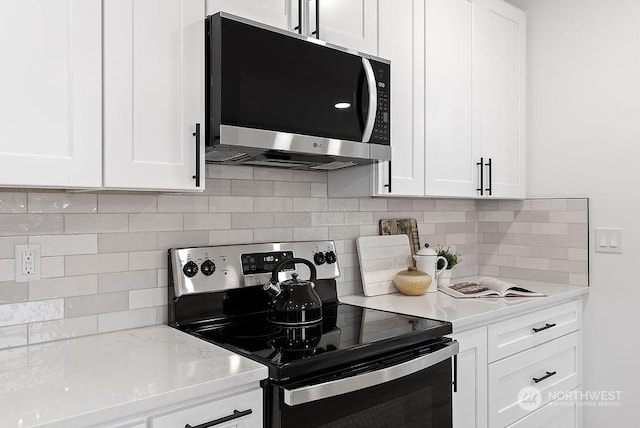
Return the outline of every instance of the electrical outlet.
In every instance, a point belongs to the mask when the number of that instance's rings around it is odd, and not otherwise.
[[[30,244],[26,245],[15,245],[15,282],[23,282],[39,280],[41,278],[40,267],[40,253],[41,249],[40,244]]]

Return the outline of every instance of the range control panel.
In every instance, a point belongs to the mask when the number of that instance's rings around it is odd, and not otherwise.
[[[241,287],[262,285],[270,279],[274,268],[282,261],[294,258],[303,258],[315,264],[318,279],[336,279],[340,274],[334,241],[307,241],[297,242],[237,245],[172,249],[168,251],[171,261],[171,272],[176,297],[186,294],[201,293]],[[298,264],[294,267],[288,266],[281,270],[280,280],[289,278],[294,271],[304,280],[310,276],[309,268],[302,264]]]

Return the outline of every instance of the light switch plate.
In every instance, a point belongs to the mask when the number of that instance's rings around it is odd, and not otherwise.
[[[595,251],[601,253],[622,253],[622,228],[612,227],[608,227],[606,228],[596,228]]]
[[[39,280],[41,277],[41,265],[40,260],[41,248],[40,244],[28,244],[24,245],[15,245],[15,282],[25,282]]]

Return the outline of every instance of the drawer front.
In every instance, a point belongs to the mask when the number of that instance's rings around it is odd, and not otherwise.
[[[575,331],[581,329],[582,317],[582,305],[580,299],[560,305],[490,325],[488,329],[488,362],[493,362]]]
[[[560,393],[570,391],[582,384],[581,355],[581,332],[575,332],[567,336],[562,337],[489,365],[488,381],[489,387],[489,427],[505,427],[532,412],[537,408],[543,406],[554,398],[554,393]],[[536,394],[531,397],[539,401],[539,405],[533,408],[525,403],[521,404],[519,400],[521,392],[527,387],[536,389],[528,389]]]
[[[262,427],[263,420],[262,411],[262,389],[257,389],[252,391],[217,400],[183,409],[167,414],[149,419],[149,428],[182,428],[187,424],[195,426],[213,421],[228,416],[233,415],[235,411],[245,411],[250,409],[252,413],[242,417],[218,424],[214,425],[215,428],[255,428]]]
[[[581,407],[575,402],[570,404],[565,402],[560,403],[556,401],[550,403],[511,425],[507,428],[538,428],[542,427],[547,428],[581,428]]]

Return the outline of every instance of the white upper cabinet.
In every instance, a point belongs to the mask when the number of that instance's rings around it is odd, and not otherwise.
[[[316,30],[316,10],[319,10],[319,21],[320,39],[336,45],[342,46],[374,55],[378,55],[378,3],[374,0],[302,0],[309,1],[309,36]]]
[[[101,111],[102,107],[101,86],[102,59],[101,54],[102,1],[98,0],[2,0],[0,7],[0,186],[100,187],[102,183],[101,152],[102,148]]]
[[[525,175],[526,103],[526,16],[524,12],[501,0],[481,0],[477,30],[478,46],[478,76],[477,85],[480,92],[478,98],[478,123],[477,136],[485,163],[485,185],[488,178],[489,170],[487,163],[491,159],[491,196],[525,198]]]
[[[292,0],[207,0],[206,11],[208,15],[214,14],[221,11],[227,12],[232,14],[280,28],[287,29],[292,29],[298,25],[298,21],[297,12],[292,14]],[[293,0],[296,4],[298,0]]]
[[[473,197],[477,196],[477,181],[480,167],[475,165],[480,156],[480,149],[473,139],[473,103],[475,98],[473,81],[474,51],[473,25],[475,9],[475,1],[467,0],[427,0],[425,19],[426,32],[425,43],[426,56],[425,79],[425,100],[426,110],[424,118],[425,132],[425,194],[433,196],[450,196]]]
[[[204,30],[205,7],[204,0],[109,0],[104,3],[104,187],[116,188],[187,190],[204,189]],[[200,139],[196,134],[196,128],[200,133]]]
[[[391,132],[392,152],[391,175],[388,170],[390,164],[386,162],[378,164],[378,194],[390,193],[386,186],[391,179],[391,193],[397,195],[424,195],[425,177],[424,159],[425,155],[424,134],[424,28],[423,14],[425,2],[420,0],[379,0],[379,56],[389,59],[392,65],[391,80]]]

